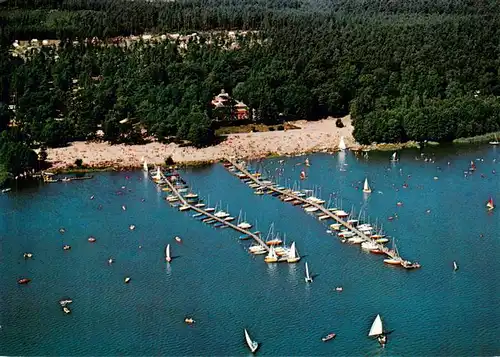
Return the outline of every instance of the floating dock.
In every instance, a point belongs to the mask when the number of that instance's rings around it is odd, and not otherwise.
[[[192,210],[207,216],[208,217],[219,222],[220,223],[252,238],[268,252],[269,252],[269,247],[258,235],[254,233],[239,227],[233,224],[206,211],[201,208],[194,205],[188,202],[180,193],[168,178],[163,172],[161,172],[162,182],[165,182],[169,187],[171,191],[178,199],[184,206],[188,206]]]
[[[229,158],[224,159],[238,170],[246,177],[263,188],[283,196],[290,197],[295,202],[299,201],[302,203],[315,207],[325,215],[333,219],[338,223],[346,228],[360,238],[365,242],[372,242],[371,238],[370,238],[355,227],[333,213],[322,205],[299,196],[298,196],[289,190],[282,190],[275,187],[274,184],[265,183],[233,160]],[[390,249],[378,243],[378,249],[392,259],[400,261],[400,265],[406,269],[411,269],[420,268],[419,263],[413,263],[404,259],[396,253],[396,251]]]

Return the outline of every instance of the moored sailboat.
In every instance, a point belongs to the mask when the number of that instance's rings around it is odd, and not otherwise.
[[[254,352],[258,349],[259,345],[257,342],[252,340],[249,335],[246,329],[244,329],[245,340],[247,344],[247,345],[252,353],[256,353]]]
[[[289,252],[287,256],[287,262],[290,263],[294,263],[299,261],[300,259],[300,257],[297,251],[296,247],[295,242],[292,242]]]
[[[269,252],[267,256],[264,259],[265,262],[268,263],[274,263],[278,261],[278,257],[275,251],[274,246],[270,246]]]

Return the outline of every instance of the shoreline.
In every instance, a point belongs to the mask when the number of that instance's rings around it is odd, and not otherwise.
[[[149,165],[167,166],[165,160],[170,156],[177,167],[188,167],[209,165],[220,161],[227,157],[235,157],[240,159],[251,160],[263,158],[286,156],[300,156],[315,153],[333,153],[339,151],[338,145],[342,136],[348,149],[352,151],[392,151],[407,148],[420,148],[419,143],[411,142],[392,144],[383,144],[361,145],[356,142],[352,134],[353,129],[349,115],[342,118],[344,128],[337,128],[335,124],[336,118],[329,118],[313,122],[303,121],[290,122],[299,129],[287,130],[228,134],[223,142],[216,145],[203,148],[183,147],[173,143],[163,144],[156,142],[139,145],[127,145],[123,144],[113,145],[103,142],[73,142],[69,146],[61,148],[49,148],[47,161],[51,166],[46,172],[60,173],[75,173],[109,171],[121,171],[134,170],[142,168],[144,158]],[[78,158],[84,162],[80,168],[75,163]]]

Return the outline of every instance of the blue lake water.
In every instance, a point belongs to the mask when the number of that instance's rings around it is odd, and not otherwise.
[[[359,247],[344,244],[326,232],[327,226],[298,207],[284,203],[272,196],[259,196],[219,165],[180,171],[192,188],[214,204],[220,201],[236,217],[241,209],[258,229],[265,232],[273,221],[278,232],[286,233],[287,242],[295,241],[303,260],[296,265],[266,265],[262,257],[247,254],[248,242],[239,242],[237,232],[212,228],[169,206],[160,190],[140,172],[98,174],[93,180],[43,185],[0,195],[0,355],[250,355],[242,337],[245,326],[261,345],[258,355],[334,355],[441,356],[498,355],[500,351],[500,207],[488,214],[484,203],[491,196],[500,203],[500,147],[435,148],[427,153],[435,162],[424,162],[417,151],[403,151],[400,162],[391,165],[388,153],[370,153],[369,159],[357,158],[352,153],[310,155],[311,166],[307,168],[308,178],[299,184],[324,198],[335,197],[345,210],[362,211],[371,222],[378,222],[390,236],[396,237],[401,256],[422,263],[422,270],[408,271],[382,264],[382,257],[362,252]],[[252,162],[253,167],[278,175],[282,184],[298,184],[304,156]],[[366,336],[376,314],[382,315],[386,330],[393,330],[385,350]],[[64,297],[72,297],[71,314],[65,316],[57,302]],[[313,284],[304,284],[304,260],[316,276]],[[164,260],[164,246],[170,242],[175,260],[168,266]],[[365,197],[360,189],[367,176],[374,192]],[[320,338],[330,332],[338,333],[336,339],[324,344]],[[471,175],[463,175],[473,159],[478,170]],[[197,323],[188,327],[183,321],[186,315],[193,316]],[[33,279],[29,285],[16,284],[21,276]],[[22,254],[28,250],[34,253],[33,260],[24,260]],[[71,251],[62,251],[62,244],[71,244]],[[454,259],[460,267],[455,273],[451,267]],[[339,284],[345,288],[341,294],[333,290]],[[183,237],[183,244],[174,242],[175,235]],[[116,261],[110,267],[106,262],[111,255]],[[86,240],[91,235],[98,240],[92,244]],[[129,285],[122,281],[127,275],[132,279]],[[133,231],[127,229],[131,223],[138,227]]]

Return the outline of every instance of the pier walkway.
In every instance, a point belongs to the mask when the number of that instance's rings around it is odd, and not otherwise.
[[[289,190],[282,190],[277,188],[272,184],[268,184],[264,183],[235,161],[229,158],[224,159],[254,182],[262,187],[285,196],[287,196],[304,203],[315,207],[329,217],[348,229],[365,242],[370,242],[372,241],[368,236],[364,234],[355,227],[344,220],[320,204],[310,201],[305,198],[298,196]],[[404,268],[409,269],[415,268],[411,262],[407,261],[400,256],[399,256],[397,252],[386,247],[378,243],[378,247],[381,251],[392,259],[401,260],[401,264]]]
[[[171,190],[174,195],[181,201],[183,205],[191,207],[190,209],[207,216],[239,232],[247,235],[252,238],[267,251],[269,251],[269,247],[258,235],[237,226],[231,223],[208,212],[199,207],[197,207],[189,203],[179,192],[168,178],[162,171],[161,173],[161,177],[167,184]]]

